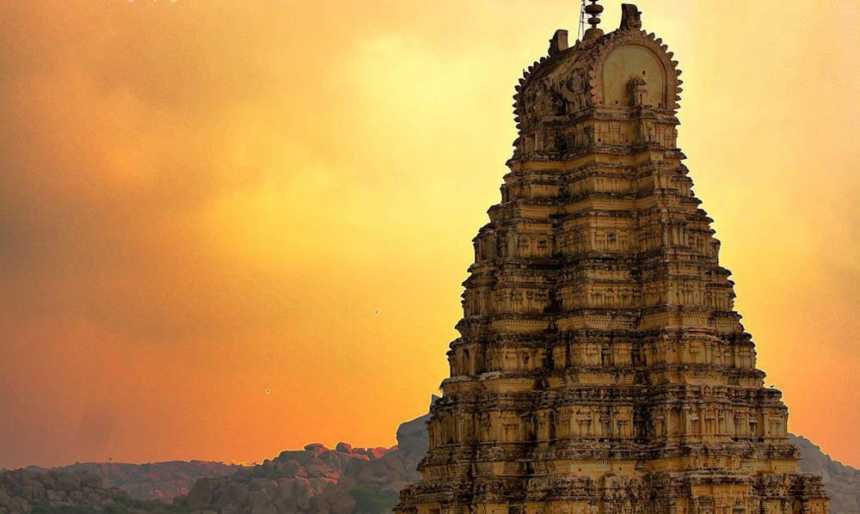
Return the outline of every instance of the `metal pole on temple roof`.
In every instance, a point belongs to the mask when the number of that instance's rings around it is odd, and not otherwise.
[[[580,0],[580,4],[579,21],[578,29],[577,40],[581,40],[585,31],[586,18],[585,8],[587,0]]]

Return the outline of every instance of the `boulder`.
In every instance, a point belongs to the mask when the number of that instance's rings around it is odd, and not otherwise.
[[[316,456],[323,454],[329,451],[323,444],[319,443],[312,443],[305,446],[304,450],[311,453]]]

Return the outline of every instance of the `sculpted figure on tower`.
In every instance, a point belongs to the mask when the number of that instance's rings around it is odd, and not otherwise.
[[[501,190],[501,202],[488,210],[490,219],[474,239],[475,257],[462,299],[464,315],[456,327],[461,336],[449,345],[450,376],[442,383],[443,397],[432,406],[429,452],[420,465],[421,481],[403,491],[396,511],[402,514],[826,514],[828,504],[819,478],[798,474],[798,452],[786,439],[787,410],[778,390],[763,387],[764,373],[755,367],[755,347],[733,307],[733,284],[718,260],[720,244],[698,199],[676,143],[681,82],[678,64],[660,39],[642,30],[641,14],[634,5],[624,5],[621,27],[605,35],[595,20],[603,9],[592,0],[590,29],[570,48],[565,30],[555,32],[547,56],[529,67],[516,87],[515,112],[519,135]]]

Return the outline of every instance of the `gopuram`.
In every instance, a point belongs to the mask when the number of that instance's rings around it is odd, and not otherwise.
[[[548,54],[528,69],[516,88],[515,112],[519,136],[501,188],[501,202],[489,208],[489,221],[474,238],[475,258],[463,295],[464,318],[456,325],[461,336],[449,345],[450,377],[442,382],[443,397],[431,408],[429,451],[419,466],[421,481],[403,490],[396,512],[403,514],[825,514],[829,506],[819,477],[798,474],[798,452],[787,440],[787,409],[778,390],[764,387],[753,343],[733,306],[733,282],[718,260],[720,245],[696,196],[676,140],[682,73],[662,40],[642,30],[641,14],[634,5],[623,5],[620,28],[605,34],[598,26],[602,6],[589,0],[590,29],[570,48],[566,31],[558,30],[551,39]]]

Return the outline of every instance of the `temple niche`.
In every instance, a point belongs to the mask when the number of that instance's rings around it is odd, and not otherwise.
[[[779,391],[763,386],[764,373],[756,368],[755,345],[734,310],[734,292],[729,271],[719,265],[720,244],[692,188],[692,180],[676,143],[682,71],[661,39],[642,30],[641,12],[633,5],[623,4],[621,27],[606,34],[599,27],[600,4],[589,0],[590,29],[571,47],[565,30],[554,33],[547,56],[530,66],[515,88],[514,107],[518,135],[501,190],[501,202],[489,209],[490,220],[474,238],[475,256],[462,298],[463,315],[448,354],[451,376],[442,383],[443,397],[432,406],[429,451],[419,466],[422,481],[403,490],[396,511],[401,514],[826,514],[827,504],[820,478],[798,474],[798,451],[787,441],[787,412]]]
[[[639,107],[662,108],[668,103],[666,84],[666,77],[667,71],[658,57],[647,47],[636,45],[626,45],[612,49],[602,67],[603,81],[603,104],[612,107]]]

